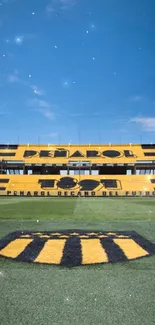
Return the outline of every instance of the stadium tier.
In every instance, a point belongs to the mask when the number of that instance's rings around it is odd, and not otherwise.
[[[2,144],[0,147],[0,195],[13,196],[68,196],[72,197],[77,196],[99,196],[103,197],[108,196],[155,196],[155,144],[131,145],[133,144],[125,145],[59,145],[8,145]]]

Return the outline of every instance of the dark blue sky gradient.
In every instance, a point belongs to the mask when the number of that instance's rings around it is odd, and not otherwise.
[[[155,21],[154,15],[155,5],[154,0],[125,0],[93,1],[81,0],[53,0],[49,1],[25,0],[0,0],[0,123],[0,142],[14,143],[18,141],[22,143],[79,143],[113,143],[154,142],[155,130]]]

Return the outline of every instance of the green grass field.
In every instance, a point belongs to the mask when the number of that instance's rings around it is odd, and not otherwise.
[[[146,325],[153,325],[155,317],[154,303],[155,299],[155,256],[132,261],[113,264],[102,264],[77,267],[69,269],[64,267],[48,265],[18,262],[0,257],[0,324],[15,325],[41,324],[84,325],[119,325]],[[134,230],[155,244],[155,198],[32,198],[2,197],[0,201],[0,240],[9,233],[18,230],[49,231],[63,229],[84,229],[106,231]]]

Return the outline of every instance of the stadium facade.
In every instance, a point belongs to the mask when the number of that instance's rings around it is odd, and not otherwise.
[[[12,145],[0,144],[0,196],[43,196],[74,197],[78,196],[91,197],[95,196],[99,197],[140,196],[155,196],[155,144],[145,144],[139,145],[137,144],[107,145],[31,145]]]

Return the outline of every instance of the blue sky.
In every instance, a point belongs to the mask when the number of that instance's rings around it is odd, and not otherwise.
[[[7,143],[121,143],[155,142],[155,20],[154,16],[155,8],[155,0],[110,0],[106,1],[98,0],[0,0],[0,143]]]

